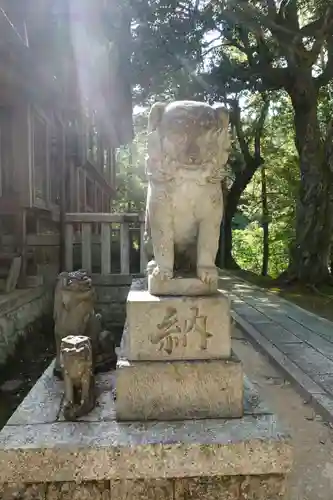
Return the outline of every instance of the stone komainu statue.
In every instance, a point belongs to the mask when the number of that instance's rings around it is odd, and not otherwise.
[[[105,371],[116,366],[117,358],[115,352],[115,341],[112,333],[107,331],[103,331],[101,323],[101,316],[95,313],[95,292],[92,286],[92,282],[85,271],[82,270],[70,273],[64,272],[59,275],[55,291],[54,310],[55,335],[56,347],[56,360],[54,372],[58,377],[62,378],[62,372],[60,364],[60,346],[63,338],[69,336],[87,336],[91,342],[94,368],[95,371]]]
[[[62,339],[60,347],[60,361],[65,387],[64,416],[66,420],[74,420],[90,412],[95,407],[95,389],[93,369],[93,358],[92,345],[90,339],[84,336],[69,336]]]
[[[223,202],[221,184],[229,154],[230,143],[228,130],[229,116],[225,108],[213,108],[207,104],[194,101],[178,101],[168,104],[156,103],[150,111],[148,127],[148,156],[146,168],[148,179],[145,240],[147,244],[151,243],[151,248],[155,261],[148,265],[148,273],[162,280],[174,277],[174,271],[194,273],[203,282],[208,284],[217,280],[217,271],[215,264],[220,232],[220,226],[223,214]]]

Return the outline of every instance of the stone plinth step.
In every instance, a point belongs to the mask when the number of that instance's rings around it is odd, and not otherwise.
[[[61,411],[64,387],[62,382],[53,377],[53,364],[51,364],[0,433],[0,498],[12,500],[19,498],[39,498],[44,499],[65,498],[92,498],[96,500],[107,498],[111,487],[111,497],[120,500],[150,498],[161,498],[159,485],[166,483],[171,492],[169,500],[206,497],[212,499],[228,498],[238,500],[246,497],[261,500],[276,500],[278,493],[273,484],[281,485],[282,493],[285,475],[290,471],[292,463],[292,449],[290,437],[276,419],[249,380],[244,376],[244,414],[243,418],[168,421],[120,422],[115,419],[115,403],[112,392],[115,372],[96,375],[97,403],[93,411],[76,422],[63,421]],[[179,497],[173,495],[179,489]],[[188,497],[190,489],[194,494]]]
[[[152,295],[163,296],[199,296],[215,294],[217,293],[217,281],[211,284],[204,284],[199,278],[193,277],[177,277],[167,280],[161,280],[151,275],[148,278],[148,290]]]
[[[231,357],[231,329],[230,302],[227,296],[220,292],[210,296],[190,297],[159,297],[151,295],[147,290],[130,290],[127,301],[127,334],[123,341],[122,349],[126,359],[133,361],[138,360],[154,361],[161,360],[224,359]]]
[[[292,451],[290,437],[284,433],[278,424],[274,415],[257,415],[228,420],[191,420],[175,422],[120,423],[115,421],[93,422],[58,422],[51,424],[44,424],[17,426],[6,425],[0,434],[0,483],[24,483],[70,481],[91,481],[111,479],[199,477],[206,476],[284,474],[290,471],[292,460]]]
[[[229,360],[170,361],[133,361],[119,360],[116,375],[116,388],[117,392],[116,405],[116,415],[118,420],[172,420],[210,418],[224,418],[241,417],[243,413],[243,375],[242,366],[238,359],[234,358]]]

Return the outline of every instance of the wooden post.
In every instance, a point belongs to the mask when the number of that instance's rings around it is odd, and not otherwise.
[[[20,210],[19,217],[18,229],[19,241],[18,249],[20,254],[22,258],[21,264],[21,268],[19,281],[21,287],[26,287],[27,263],[27,243],[26,220],[26,209],[24,208]]]
[[[69,190],[70,194],[69,206],[70,212],[75,212],[76,208],[76,192],[77,194],[76,188],[76,168],[73,162],[71,161],[69,166],[70,170],[70,186]]]
[[[92,269],[91,254],[91,224],[89,223],[83,223],[82,226],[82,267],[89,273],[91,273]]]
[[[94,180],[93,185],[93,209],[95,213],[98,213],[99,212],[98,207],[98,185]],[[97,221],[93,226],[92,230],[93,234],[99,234],[99,231],[100,225]]]
[[[66,244],[67,234],[65,225],[66,213],[66,188],[65,184],[67,163],[66,162],[66,147],[65,149],[66,139],[65,135],[66,133],[65,126],[62,126],[61,154],[62,158],[61,163],[61,168],[59,174],[61,176],[60,189],[60,250],[60,270],[63,271],[64,267],[68,272],[68,270],[72,271],[73,263],[73,256],[69,262],[71,269],[68,268],[67,255],[67,242]],[[73,245],[71,242],[71,253]],[[65,238],[65,244],[63,243]]]
[[[70,272],[73,271],[73,244],[74,240],[73,235],[73,226],[71,223],[67,223],[65,227],[65,265],[66,271]]]
[[[101,271],[102,275],[111,274],[111,224],[107,223],[102,223],[101,226]]]
[[[46,158],[46,187],[45,191],[46,205],[48,207],[50,206],[52,202],[51,197],[51,182],[50,161],[50,157],[51,151],[50,143],[51,145],[50,134],[50,128],[48,124],[46,122],[46,151],[47,149]]]
[[[83,194],[82,192],[83,200],[83,212],[87,212],[87,195],[86,197],[87,191],[87,177],[86,173],[84,169],[82,169],[83,183]]]
[[[109,150],[110,159],[109,166],[109,181],[113,188],[116,184],[116,155],[115,150],[112,146]]]
[[[81,169],[77,167],[76,168],[76,209],[75,211],[79,213],[81,210],[81,200],[80,181]]]
[[[121,274],[129,274],[130,269],[129,262],[130,257],[129,240],[129,224],[126,222],[121,222],[120,229],[120,250],[121,270]]]
[[[144,237],[145,227],[145,222],[140,222],[140,271],[141,273],[145,273],[147,266],[147,259],[145,249]]]

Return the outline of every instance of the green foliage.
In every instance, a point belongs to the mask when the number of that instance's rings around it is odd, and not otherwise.
[[[263,233],[261,227],[257,222],[253,222],[244,230],[233,230],[233,257],[241,268],[255,273],[260,275],[262,267],[263,251]],[[289,256],[288,247],[283,228],[275,224],[271,226],[269,242],[270,252],[270,256],[268,269],[268,273],[271,277],[276,278],[287,268]]]
[[[145,208],[145,204],[147,183],[145,173],[146,142],[147,130],[147,116],[144,112],[135,117],[134,125],[135,131],[135,137],[133,142],[130,146],[119,149],[117,159],[117,196],[112,207],[112,211],[133,212],[144,212]]]
[[[265,160],[265,164],[267,184],[267,198],[269,210],[269,243],[270,253],[268,273],[273,277],[277,277],[281,273],[287,269],[289,261],[289,249],[295,237],[294,223],[299,184],[298,158],[295,150],[292,122],[292,112],[289,100],[284,94],[278,94],[271,104],[271,112],[265,124],[262,142],[262,155]],[[241,212],[252,222],[243,230],[233,230],[233,256],[237,263],[243,268],[260,274],[261,270],[263,254],[263,231],[261,227],[262,214],[261,207],[261,180],[260,171],[257,172],[243,194],[240,206]]]
[[[232,126],[234,135],[228,183],[229,189],[238,180],[242,190],[263,160],[267,179],[270,254],[269,271],[274,276],[288,266],[290,244],[297,238],[297,248],[301,248],[299,261],[300,266],[296,274],[308,278],[304,258],[312,235],[300,232],[301,223],[312,217],[321,204],[320,200],[314,200],[312,209],[307,202],[314,194],[311,178],[319,179],[320,161],[314,155],[307,158],[310,153],[320,149],[310,135],[306,137],[299,131],[316,130],[316,124],[301,120],[304,109],[317,109],[323,140],[331,119],[333,108],[331,79],[333,75],[333,5],[331,0],[295,0],[281,1],[231,0],[217,2],[213,0],[158,0],[128,0],[131,6],[133,43],[132,74],[135,83],[134,92],[137,103],[148,106],[152,101],[185,98],[227,103],[232,108],[237,101],[241,109],[239,124],[241,133],[235,133],[235,121]],[[262,255],[262,208],[260,171],[258,171],[244,192],[234,220],[234,256],[240,265],[260,271]],[[268,95],[271,102],[269,113],[263,128],[259,127],[263,100]],[[298,126],[298,153],[295,147],[294,123]],[[298,237],[295,232],[296,205],[301,208],[298,212]],[[327,221],[323,221],[321,232],[327,231]],[[315,88],[320,92],[317,103]],[[293,110],[289,96],[293,99]],[[250,175],[243,175],[246,169]]]

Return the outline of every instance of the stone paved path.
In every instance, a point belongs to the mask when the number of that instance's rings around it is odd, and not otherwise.
[[[296,388],[307,401],[314,406],[323,417],[333,423],[333,323],[301,308],[279,297],[273,293],[263,290],[229,273],[223,273],[220,278],[219,288],[228,292],[232,302],[233,317],[236,323],[285,373],[295,384]]]

